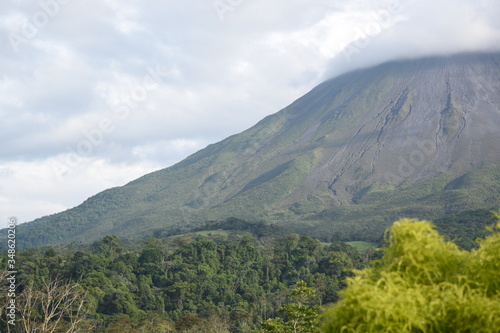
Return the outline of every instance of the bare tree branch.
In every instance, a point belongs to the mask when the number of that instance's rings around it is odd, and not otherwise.
[[[78,325],[85,319],[85,305],[88,299],[88,295],[79,284],[64,280],[60,277],[56,277],[46,281],[44,278],[40,288],[35,287],[33,283],[29,284],[19,296],[19,310],[24,331],[27,333],[53,333],[57,332],[74,333],[79,331]]]

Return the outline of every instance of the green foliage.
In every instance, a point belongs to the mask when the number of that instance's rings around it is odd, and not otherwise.
[[[396,220],[402,217],[437,220],[450,216],[454,216],[466,221],[461,227],[447,229],[447,235],[452,239],[458,239],[461,245],[468,249],[472,247],[476,237],[485,237],[483,226],[477,226],[476,219],[460,218],[462,214],[469,215],[474,212],[480,210],[488,212],[499,207],[500,203],[500,164],[493,164],[468,173],[461,177],[457,178],[450,174],[441,174],[431,178],[410,184],[405,184],[398,186],[383,186],[373,185],[361,192],[356,198],[356,204],[331,208],[307,217],[308,225],[304,225],[303,221],[293,222],[288,222],[287,227],[291,230],[304,233],[316,238],[327,241],[339,240],[346,241],[357,241],[380,242],[386,229]],[[483,221],[489,221],[491,215],[484,216]],[[440,231],[443,224],[439,223]]]
[[[346,243],[348,244],[355,248],[359,253],[363,253],[367,251],[376,249],[377,248],[379,244],[378,243],[361,241],[352,241]]]
[[[291,294],[295,301],[294,303],[288,303],[277,310],[286,318],[277,318],[269,319],[263,322],[262,325],[264,332],[273,333],[310,333],[319,332],[319,306],[311,306],[306,303],[310,303],[310,298],[315,295],[315,290],[307,287],[306,283],[303,281],[298,281],[295,287]]]
[[[309,308],[312,303],[301,298],[305,285],[299,284],[298,293],[290,296],[290,286],[302,280],[315,289],[314,304],[321,304],[338,300],[337,292],[342,288],[342,279],[351,274],[348,270],[361,267],[366,263],[353,247],[340,242],[326,245],[308,236],[295,234],[279,237],[270,236],[274,229],[257,230],[258,224],[250,224],[234,218],[236,232],[227,237],[201,237],[198,233],[168,238],[152,238],[138,244],[127,244],[115,236],[107,236],[94,244],[49,250],[35,248],[18,252],[20,291],[29,283],[38,286],[55,274],[59,274],[69,281],[78,281],[86,293],[87,322],[94,323],[96,328],[93,333],[110,332],[166,332],[174,330],[181,332],[244,332],[259,329],[262,321],[278,315],[278,310],[287,300],[294,300],[294,304],[285,306],[282,314],[287,322],[291,317],[301,321],[309,321],[314,307]],[[4,253],[2,264],[6,263],[7,258]],[[262,235],[258,239],[251,233]]]
[[[500,219],[495,227],[491,227],[492,235],[479,242],[479,248],[470,252],[460,249],[457,245],[445,241],[435,230],[431,222],[403,219],[394,224],[390,229],[389,244],[382,258],[370,267],[358,272],[354,278],[348,279],[348,287],[341,293],[342,299],[323,315],[325,332],[497,332],[500,325]]]
[[[251,222],[233,217],[231,217],[221,221],[210,221],[206,222],[204,227],[200,227],[193,230],[193,231],[204,230],[218,230],[245,231],[249,232],[256,237],[271,236],[278,237],[288,233],[286,229],[273,225],[269,225],[265,223],[261,222]]]
[[[133,320],[125,315],[119,315],[115,316],[110,324],[105,331],[107,333],[134,333],[138,332],[151,333],[168,333],[175,332],[174,324],[164,319],[158,312],[149,311],[140,316],[138,320]]]
[[[487,210],[476,210],[474,211],[469,211],[459,214],[449,215],[434,221],[438,232],[444,236],[446,240],[451,240],[462,248],[468,250],[475,248],[478,248],[479,243],[475,241],[480,238],[483,239],[492,233],[486,229],[486,226],[493,224],[495,221],[495,217]]]

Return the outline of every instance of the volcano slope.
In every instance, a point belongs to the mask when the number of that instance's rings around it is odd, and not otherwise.
[[[29,246],[95,240],[111,233],[125,238],[145,236],[159,230],[188,229],[209,220],[235,217],[278,224],[328,240],[375,240],[380,238],[387,226],[400,217],[434,218],[467,210],[500,208],[500,53],[472,53],[443,57],[434,57],[390,62],[371,68],[354,71],[322,83],[284,109],[263,119],[252,128],[203,149],[175,165],[146,175],[124,186],[106,190],[90,198],[80,205],[64,212],[44,217],[18,227],[20,243]]]

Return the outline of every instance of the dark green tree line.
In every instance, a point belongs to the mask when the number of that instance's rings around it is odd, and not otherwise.
[[[19,294],[31,288],[41,292],[48,281],[59,281],[81,291],[81,318],[74,326],[84,327],[87,332],[147,332],[190,331],[189,326],[202,327],[208,332],[224,331],[241,332],[259,329],[262,322],[279,314],[278,309],[287,303],[293,286],[300,280],[316,290],[315,301],[319,304],[337,301],[337,293],[343,286],[343,280],[352,268],[360,268],[365,264],[361,256],[351,247],[343,243],[323,244],[307,236],[293,234],[282,237],[263,236],[258,238],[248,233],[240,233],[229,239],[215,239],[191,236],[178,236],[174,242],[170,239],[149,239],[140,246],[128,246],[115,236],[108,236],[90,246],[60,248],[31,249],[19,252],[18,261]],[[40,322],[51,320],[39,312],[24,313],[25,319],[36,325]],[[60,321],[61,331],[65,325],[71,324],[70,315],[64,315]]]

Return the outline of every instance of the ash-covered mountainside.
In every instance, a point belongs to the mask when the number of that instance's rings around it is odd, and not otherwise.
[[[433,217],[468,209],[491,208],[499,205],[500,121],[500,53],[475,53],[392,62],[346,74],[323,83],[281,111],[264,119],[250,129],[209,146],[173,166],[144,176],[122,187],[107,190],[92,197],[76,208],[19,226],[20,237],[27,246],[93,240],[110,233],[125,237],[137,237],[160,229],[183,228],[200,224],[207,220],[232,216],[286,225],[291,228],[330,238],[349,239],[369,239],[371,235],[379,236],[392,219],[404,215]]]

